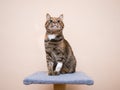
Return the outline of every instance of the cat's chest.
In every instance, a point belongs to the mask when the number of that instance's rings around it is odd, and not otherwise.
[[[51,40],[56,38],[56,35],[54,34],[50,34],[46,36],[49,38],[47,39]]]

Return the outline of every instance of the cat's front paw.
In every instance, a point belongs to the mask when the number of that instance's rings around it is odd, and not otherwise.
[[[48,72],[48,75],[51,76],[53,75],[53,72]]]
[[[54,73],[52,74],[56,75],[60,75],[60,72],[54,71]]]

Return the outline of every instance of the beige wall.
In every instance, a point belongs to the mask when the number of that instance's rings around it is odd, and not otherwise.
[[[79,85],[67,85],[67,90],[120,90],[120,0],[0,0],[0,90],[52,90],[52,85],[33,85],[25,86],[22,82],[25,77],[30,74],[37,71],[47,71],[46,64],[44,48],[44,41],[43,43],[45,31],[44,25],[45,21],[45,16],[47,12],[54,16],[59,16],[62,12],[64,15],[64,24],[65,22],[64,34],[66,38],[70,43],[73,48],[75,55],[77,59],[77,71],[83,71],[85,72],[94,79],[95,83],[93,86]]]

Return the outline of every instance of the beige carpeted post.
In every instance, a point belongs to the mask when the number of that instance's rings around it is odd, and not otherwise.
[[[66,86],[65,84],[53,84],[54,86],[54,90],[65,90]]]

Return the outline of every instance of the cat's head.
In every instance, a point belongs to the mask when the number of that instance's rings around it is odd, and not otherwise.
[[[63,14],[62,14],[58,17],[51,17],[47,12],[46,16],[46,20],[45,27],[48,33],[57,33],[62,32],[62,31],[64,27],[63,18]]]

